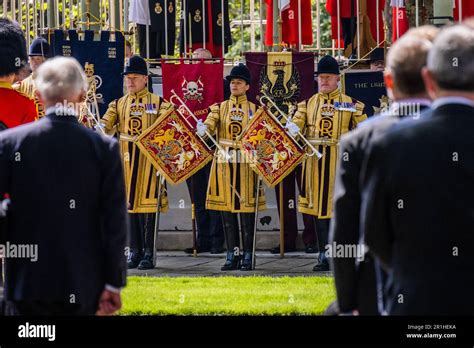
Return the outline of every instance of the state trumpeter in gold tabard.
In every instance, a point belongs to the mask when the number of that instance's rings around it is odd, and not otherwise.
[[[238,138],[256,111],[256,106],[247,100],[246,93],[250,86],[250,73],[246,66],[241,64],[232,69],[231,74],[225,78],[230,82],[231,92],[230,99],[211,107],[211,111],[204,122],[198,122],[197,129],[199,135],[204,135],[206,131],[217,135],[219,144],[225,151],[229,158],[217,151],[212,164],[207,192],[206,209],[221,211],[224,225],[224,230],[227,247],[227,258],[222,270],[230,270],[235,269],[250,270],[252,266],[252,259],[254,223],[256,204],[256,190],[258,177],[250,167],[248,163],[244,163],[244,158],[241,154]],[[239,213],[240,217],[244,253],[242,262],[240,265],[240,244],[238,218]],[[266,208],[263,187],[261,187],[258,202],[258,210]]]
[[[140,56],[132,56],[125,67],[124,75],[128,93],[123,97],[110,103],[107,111],[101,120],[101,124],[107,134],[111,135],[117,133],[123,162],[128,208],[130,215],[131,231],[129,261],[129,268],[149,269],[153,267],[153,259],[154,215],[157,209],[158,183],[156,171],[149,160],[141,153],[135,143],[136,138],[156,121],[161,114],[171,109],[172,105],[161,98],[149,92],[147,88],[148,70],[146,62]],[[166,196],[163,192],[161,202],[161,212],[167,211],[168,205]]]
[[[339,78],[339,67],[337,61],[332,56],[324,56],[318,64],[318,80],[319,92],[306,101],[299,103],[297,111],[292,119],[305,136],[324,156],[319,160],[316,156],[310,157],[304,162],[302,180],[304,184],[298,200],[298,211],[316,216],[316,227],[320,252],[319,261],[314,270],[319,271],[324,271],[329,269],[328,263],[324,253],[328,239],[329,225],[332,214],[332,201],[336,166],[338,155],[338,142],[341,135],[355,128],[359,122],[363,121],[368,117],[364,113],[364,104],[344,94],[338,88]]]
[[[34,78],[35,78],[37,69],[47,60],[50,54],[50,46],[47,41],[47,40],[41,37],[36,37],[33,41],[30,46],[28,55],[29,57],[29,62],[32,72],[32,74],[23,80],[14,84],[13,87],[14,89],[23,94],[34,100],[37,112],[37,119],[42,118],[45,114],[44,106],[43,105],[36,94],[36,88]]]

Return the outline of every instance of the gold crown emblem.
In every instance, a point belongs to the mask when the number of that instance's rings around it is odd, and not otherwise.
[[[243,114],[243,110],[239,109],[238,109],[234,107],[230,111],[231,120],[242,121],[244,115]]]
[[[87,77],[90,77],[94,75],[94,64],[93,64],[86,62],[85,64],[84,71]]]
[[[283,70],[285,68],[286,64],[286,62],[282,61],[275,61],[274,64],[275,70]]]
[[[333,116],[335,112],[334,106],[333,105],[325,104],[321,107],[321,115],[324,116]]]

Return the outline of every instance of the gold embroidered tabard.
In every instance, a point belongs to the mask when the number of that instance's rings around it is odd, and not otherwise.
[[[298,104],[298,108],[292,120],[300,129],[305,136],[324,156],[319,160],[316,156],[308,157],[303,164],[302,178],[303,188],[298,200],[298,210],[302,213],[313,215],[323,219],[332,217],[333,190],[338,153],[338,142],[341,135],[356,127],[358,123],[368,118],[364,113],[364,104],[355,100],[337,90],[327,94],[317,93],[307,100]],[[318,140],[325,139],[327,145],[318,145]]]
[[[255,212],[257,176],[246,161],[240,150],[240,146],[237,140],[253,115],[256,111],[256,106],[247,100],[246,95],[238,97],[231,96],[229,100],[212,106],[205,122],[211,134],[216,134],[220,145],[230,157],[229,162],[216,150],[212,164],[207,193],[206,208],[209,209],[237,213],[241,212],[248,213]],[[258,209],[262,210],[266,208],[264,190],[261,185],[259,196]]]
[[[159,97],[151,93],[146,88],[135,94],[128,94],[121,98],[110,103],[107,111],[101,121],[106,132],[111,135],[117,132],[120,143],[120,147],[123,163],[127,197],[130,213],[152,213],[156,212],[157,204],[157,181],[156,170],[145,156],[141,154],[135,143],[136,138],[156,121],[160,114],[172,109],[172,105]],[[161,207],[161,211],[167,211],[168,205],[166,194],[162,194]]]

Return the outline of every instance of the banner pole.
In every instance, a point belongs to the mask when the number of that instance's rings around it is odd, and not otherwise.
[[[161,200],[163,185],[164,177],[159,174],[159,172],[157,172],[158,187],[157,202],[157,208],[155,216],[155,227],[154,231],[153,252],[153,264],[155,268],[156,266],[157,252],[158,236],[159,226],[160,216],[160,212]]]
[[[301,0],[298,0],[298,51],[301,51],[302,47],[302,23],[301,4]]]
[[[26,17],[25,15],[26,26],[25,24],[27,39],[27,45],[29,48],[30,44],[31,35],[30,30],[30,18],[29,14],[30,10],[30,4],[28,0],[26,3]]]
[[[397,37],[396,37],[398,41],[400,35],[399,24],[399,8],[397,5],[396,9],[396,13],[397,21],[396,19],[397,27]]]
[[[224,30],[225,24],[225,16],[224,9],[225,11],[224,4],[224,0],[221,0],[221,11],[222,17],[221,36],[222,54],[222,58],[224,58],[225,54],[225,34]]]
[[[243,18],[244,8],[244,0],[241,0],[241,9],[240,13],[241,21],[241,56],[243,56],[244,48],[244,22]]]
[[[203,16],[203,48],[206,49],[206,14],[206,8],[205,4],[206,0],[202,0]]]
[[[129,29],[129,14],[128,16],[129,10],[129,1],[127,0],[123,0],[123,21],[124,27],[123,27],[125,31],[128,31]]]
[[[22,10],[22,5],[21,0],[19,0],[18,12],[19,18],[18,23],[19,21],[20,26],[22,29],[23,31],[23,24],[22,13],[23,15]],[[29,46],[29,43],[26,44]],[[27,37],[29,37],[28,34]]]
[[[149,28],[149,24],[147,21],[146,28],[146,56],[148,61],[150,58],[150,47],[149,43],[150,35]]]
[[[11,17],[14,21],[16,17],[16,0],[12,0],[11,3]],[[44,0],[40,0],[42,1]]]
[[[167,58],[169,53],[168,46],[168,0],[165,0],[164,4],[165,10],[164,8],[165,14],[165,54]]]
[[[184,57],[186,57],[187,53],[187,0],[183,0],[183,6],[184,10],[180,12],[182,12],[183,27],[184,31],[183,35],[184,43],[183,48],[184,46]]]
[[[66,0],[63,0],[62,3],[62,24],[63,30],[66,30]]]
[[[256,249],[256,236],[257,232],[258,214],[259,203],[260,195],[260,191],[261,179],[259,175],[257,178],[257,187],[255,203],[254,224],[253,228],[254,228],[253,240],[252,251],[252,270],[256,269],[255,268],[256,259],[255,255]]]
[[[284,259],[284,250],[285,246],[284,233],[284,212],[283,191],[283,182],[282,180],[279,184],[279,209],[280,215],[279,213],[280,227],[280,257]]]
[[[278,0],[273,0],[273,47],[272,51],[278,51],[278,45],[280,44],[279,40],[278,29],[278,21],[279,13]]]
[[[340,0],[337,0],[337,41],[336,46],[337,44],[338,55],[340,59],[341,56],[340,48],[341,32],[341,23],[340,4]]]
[[[321,10],[320,5],[320,0],[316,0],[317,19],[318,26],[317,33],[317,47],[318,53],[319,55],[319,51],[321,48],[321,29],[320,31],[321,25],[321,18],[320,14]]]
[[[54,27],[57,28],[59,28],[60,24],[59,26],[59,2],[60,1],[56,2],[54,6],[55,8],[55,23]]]
[[[194,194],[194,176],[191,176],[191,203],[192,223],[192,227],[193,247],[193,256],[196,257],[197,255],[197,245],[196,224],[196,215],[195,211]]]
[[[260,8],[259,7],[260,14],[259,12],[260,28],[260,37],[261,51],[263,52],[265,49],[264,39],[263,20],[263,1],[261,0],[259,0],[259,4]],[[267,22],[267,26],[268,28],[268,24]]]
[[[33,9],[32,13],[33,17],[33,28],[34,36],[35,38],[38,34],[38,29],[37,12],[37,1],[35,0],[33,0]]]
[[[376,33],[377,37],[377,47],[379,46],[380,42],[380,26],[379,28],[380,20],[380,13],[379,4],[379,0],[376,0],[376,23],[377,29]]]
[[[109,5],[109,14],[110,18],[109,25],[109,31],[116,30],[116,20],[115,13],[116,15],[115,6],[115,0],[110,0]]]
[[[357,34],[357,57],[359,60],[361,56],[360,54],[361,50],[360,49],[360,4],[359,0],[357,0],[356,5],[357,5],[356,9],[357,13],[357,28],[356,26]]]
[[[251,40],[250,50],[254,51],[256,50],[255,43],[255,23],[254,25],[255,17],[255,0],[250,0],[250,22]]]

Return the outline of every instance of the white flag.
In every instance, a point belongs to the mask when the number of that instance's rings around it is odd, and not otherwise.
[[[290,4],[290,0],[279,0],[279,6],[280,12],[282,12],[287,9],[289,8]]]

